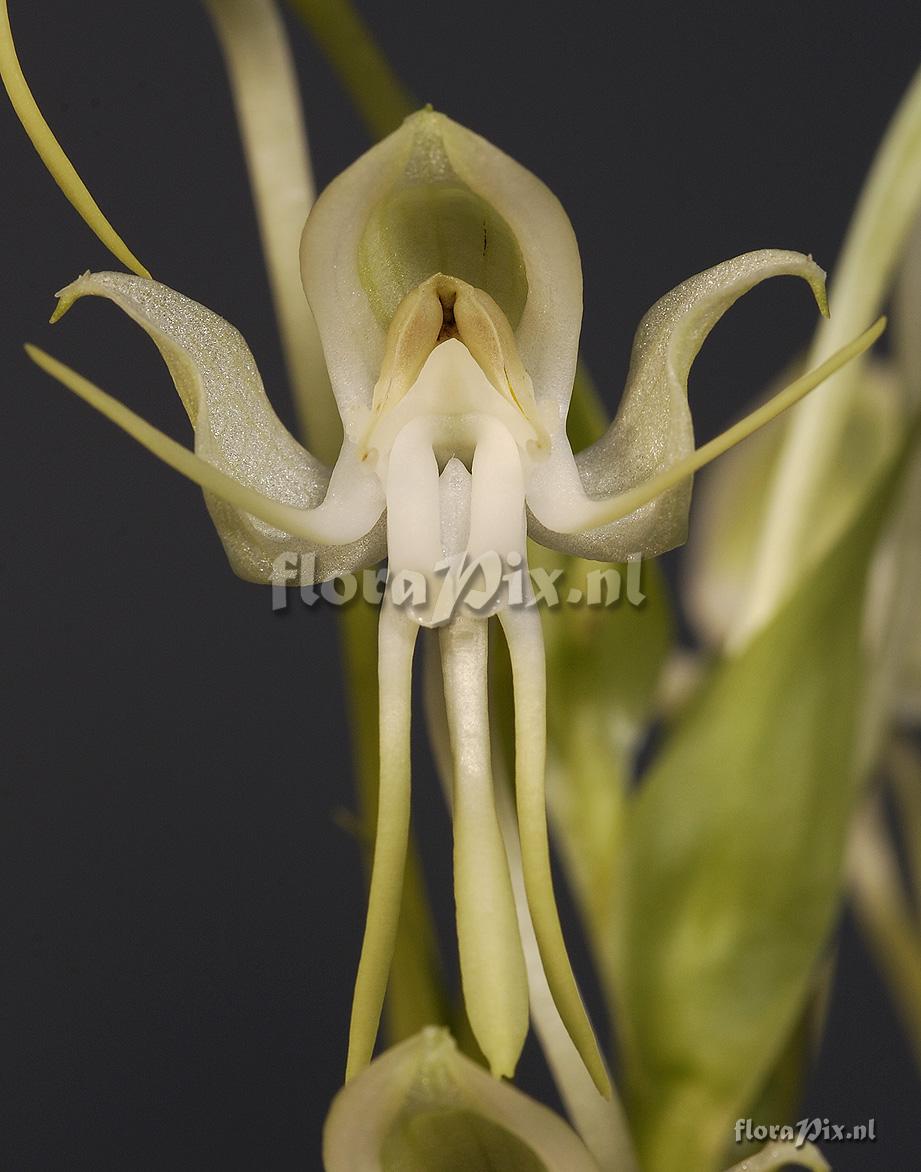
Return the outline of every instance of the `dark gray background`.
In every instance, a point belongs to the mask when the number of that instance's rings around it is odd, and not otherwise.
[[[108,305],[85,302],[53,332],[45,324],[54,291],[83,270],[115,265],[68,207],[5,107],[0,113],[4,463],[2,572],[7,670],[0,892],[4,905],[0,1165],[15,1171],[248,1169],[257,1172],[317,1167],[321,1120],[341,1075],[352,978],[364,912],[357,848],[331,817],[352,798],[334,614],[298,611],[273,617],[267,592],[234,579],[196,491],[27,364],[19,345],[28,338],[50,348],[177,436],[188,434],[182,411],[149,343]],[[921,56],[921,16],[915,4],[636,5],[504,5],[476,0],[450,6],[407,0],[363,8],[414,92],[496,142],[543,178],[567,206],[582,247],[586,279],[585,353],[611,404],[617,401],[634,326],[650,303],[684,277],[743,250],[773,245],[809,251],[830,268],[872,149]],[[50,122],[115,225],[156,276],[225,315],[243,331],[284,414],[282,368],[221,64],[203,12],[191,3],[14,4],[12,12],[25,69]],[[828,1150],[837,1169],[910,1166],[916,1151],[917,1079],[878,980],[848,927],[827,1040],[803,1110],[847,1123],[877,1117],[876,1148]],[[809,335],[816,317],[805,288],[779,281],[756,292],[718,328],[696,368],[691,390],[700,438],[709,438]],[[299,28],[295,40],[321,186],[365,149],[368,140],[325,65]],[[449,910],[448,827],[421,764],[417,814],[443,915]],[[543,1088],[537,1063],[527,1063],[528,1086]]]

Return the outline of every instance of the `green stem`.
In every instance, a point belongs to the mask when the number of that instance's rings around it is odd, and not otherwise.
[[[291,7],[307,26],[343,84],[372,137],[379,140],[394,131],[419,105],[400,80],[379,48],[368,26],[347,0],[290,0]]]

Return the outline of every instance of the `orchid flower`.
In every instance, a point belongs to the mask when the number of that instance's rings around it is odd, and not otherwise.
[[[86,273],[61,290],[54,322],[84,295],[110,299],[151,337],[165,361],[194,428],[194,453],[163,434],[83,377],[36,347],[26,348],[37,364],[200,487],[233,569],[248,581],[271,583],[289,554],[310,555],[318,582],[388,559],[390,578],[379,624],[380,792],[368,915],[353,1004],[346,1078],[359,1074],[372,1057],[396,933],[410,809],[410,719],[413,652],[420,627],[438,627],[453,767],[454,866],[458,941],[464,997],[473,1032],[495,1076],[512,1076],[528,1027],[527,982],[510,877],[493,795],[487,696],[487,619],[497,613],[512,656],[516,723],[516,803],[527,901],[552,998],[597,1087],[607,1093],[608,1077],[567,957],[553,892],[544,800],[545,672],[540,623],[526,574],[527,538],[584,557],[615,562],[660,554],[684,541],[693,473],[810,391],[879,336],[882,320],[723,435],[696,450],[686,393],[690,366],[712,327],[737,298],[770,276],[802,277],[825,314],[824,274],[809,256],[768,249],[739,256],[687,280],[658,301],[640,323],[619,412],[607,432],[588,449],[574,454],[565,434],[582,314],[581,266],[574,232],[559,202],[537,178],[481,137],[426,107],[337,177],[307,218],[300,249],[300,275],[319,335],[343,430],[341,450],[331,469],[288,434],[270,405],[252,355],[240,334],[218,315],[151,278],[101,214],[40,115],[18,66],[4,2],[0,8],[0,69],[17,111],[46,163],[88,223],[132,273]],[[439,579],[458,587],[449,607],[440,607]],[[396,583],[418,586],[402,606]]]

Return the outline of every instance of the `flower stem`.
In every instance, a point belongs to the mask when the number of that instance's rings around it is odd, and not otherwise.
[[[377,45],[369,28],[348,0],[290,0],[291,6],[307,26],[339,77],[373,137],[382,138],[398,128],[402,121],[418,107],[411,94],[404,86]]]

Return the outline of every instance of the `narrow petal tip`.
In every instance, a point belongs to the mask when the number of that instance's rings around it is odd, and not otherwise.
[[[75,302],[76,297],[69,293],[70,287],[57,294],[57,302],[53,312],[49,319],[49,324],[55,325],[65,315]]]
[[[822,316],[827,319],[830,317],[830,312],[827,293],[826,279],[826,275],[823,270],[819,270],[821,273],[821,279],[810,282],[819,310]]]
[[[90,282],[92,275],[91,270],[87,270],[78,277],[55,293],[57,304],[53,313],[49,320],[50,324],[56,324],[69,310],[84,293],[88,291],[85,286]]]
[[[801,274],[808,282],[821,315],[827,319],[830,315],[827,291],[827,273],[815,262],[811,253],[806,255],[807,264]]]

